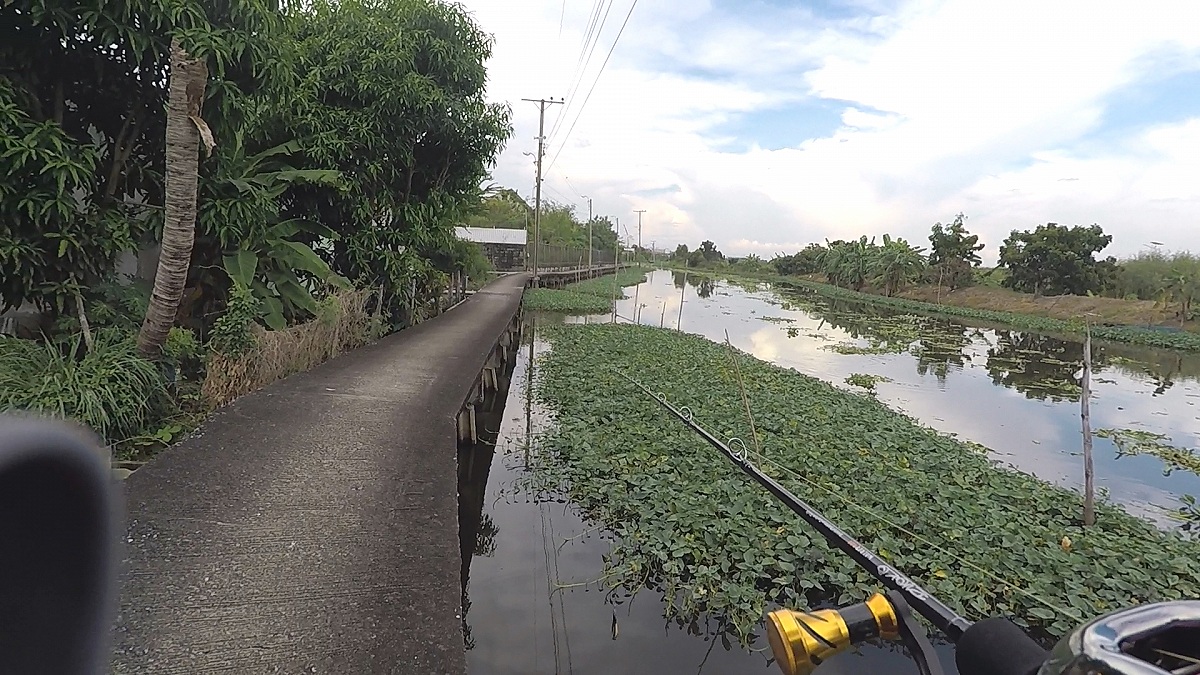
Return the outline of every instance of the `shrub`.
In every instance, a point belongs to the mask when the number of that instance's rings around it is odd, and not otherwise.
[[[77,421],[87,426],[111,442],[132,436],[144,428],[153,416],[167,401],[164,379],[156,365],[137,356],[134,338],[131,333],[115,329],[97,330],[93,349],[86,352],[80,334],[61,342],[19,340],[8,338],[0,342],[0,412],[29,411]]]

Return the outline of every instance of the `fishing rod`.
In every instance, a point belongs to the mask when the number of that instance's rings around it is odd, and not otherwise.
[[[750,459],[748,450],[741,441],[737,450],[724,443],[695,421],[689,408],[677,408],[662,395],[621,373],[626,379],[650,396],[824,536],[830,545],[842,551],[890,590],[875,594],[860,604],[806,612],[786,609],[768,612],[767,635],[774,657],[785,675],[806,675],[834,655],[864,642],[878,638],[903,641],[923,675],[943,675],[941,663],[921,624],[911,614],[916,611],[955,644],[955,662],[961,675],[1200,675],[1200,600],[1161,602],[1121,610],[1093,619],[1065,637],[1049,653],[1010,620],[996,616],[973,623],[953,610],[926,589],[875,554],[757,467]]]

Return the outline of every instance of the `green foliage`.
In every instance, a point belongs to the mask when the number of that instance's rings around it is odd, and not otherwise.
[[[725,262],[725,257],[716,247],[712,241],[706,240],[701,243],[699,247],[688,254],[687,261],[687,266],[692,268],[721,266],[720,265]]]
[[[845,378],[846,383],[853,386],[862,388],[870,392],[874,393],[877,384],[881,382],[889,382],[893,380],[885,376],[862,373],[854,373]]]
[[[174,327],[169,331],[167,339],[163,347],[163,355],[167,362],[171,364],[187,379],[198,377],[202,369],[204,356],[202,346],[193,331],[180,327]]]
[[[883,245],[872,252],[871,266],[875,282],[881,284],[886,296],[890,296],[904,286],[919,279],[925,267],[925,260],[922,254],[924,249],[912,247],[903,239],[892,240],[886,233],[883,237]]]
[[[829,242],[821,257],[821,267],[829,282],[837,285],[859,291],[871,280],[875,245],[873,239],[869,242],[865,235],[858,240]]]
[[[202,115],[217,135],[218,155],[247,112],[246,92],[272,86],[281,72],[273,34],[279,17],[276,5],[265,0],[234,0],[217,4],[188,0],[170,3],[135,0],[118,5],[94,0],[69,6],[33,0],[0,3],[0,59],[6,73],[0,81],[0,253],[0,306],[14,306],[26,300],[60,313],[77,287],[88,288],[109,271],[117,255],[132,248],[161,221],[163,156],[169,43],[176,36],[191,54],[205,58],[211,75]]]
[[[938,222],[933,226],[929,239],[931,243],[926,280],[947,286],[952,290],[969,285],[974,281],[974,269],[980,265],[981,259],[978,254],[985,246],[978,241],[978,235],[969,234],[964,225],[965,215],[960,213],[955,218],[952,224],[947,227]]]
[[[1165,464],[1164,475],[1170,475],[1173,471],[1181,470],[1200,476],[1200,457],[1195,450],[1170,445],[1168,436],[1142,430],[1128,429],[1101,429],[1095,432],[1096,436],[1110,439],[1117,446],[1119,454],[1123,456],[1150,455],[1159,459]]]
[[[251,329],[263,311],[262,304],[249,287],[239,282],[235,282],[230,294],[229,302],[225,312],[215,322],[210,332],[208,346],[214,352],[228,356],[237,356],[247,351],[255,345],[255,338]]]
[[[601,314],[610,312],[612,308],[611,300],[597,294],[565,290],[540,288],[526,290],[523,299],[523,305],[526,310],[554,312],[570,314]]]
[[[452,245],[453,229],[479,202],[479,185],[511,129],[507,107],[485,101],[486,61],[491,52],[491,41],[462,6],[426,0],[322,0],[288,7],[283,38],[296,85],[273,100],[263,119],[264,135],[274,144],[297,139],[305,157],[317,167],[339,171],[344,181],[343,190],[317,185],[296,186],[286,191],[284,216],[323,223],[338,234],[326,255],[335,271],[364,287],[384,285],[394,291],[386,296],[397,303],[412,281],[433,279],[430,255]]]
[[[646,281],[646,275],[643,270],[624,268],[613,274],[601,276],[567,285],[565,290],[592,295],[608,299],[625,297],[620,288],[637,285]]]
[[[760,273],[772,270],[773,268],[769,262],[763,260],[758,256],[753,253],[748,255],[731,261],[730,267],[733,271],[753,274]]]
[[[28,341],[9,338],[0,341],[0,412],[29,411],[79,421],[110,441],[127,438],[144,428],[166,401],[165,383],[156,365],[137,356],[133,335],[117,329],[105,329],[96,332],[94,349],[85,351],[81,335],[77,335],[64,343]]]
[[[1029,232],[1013,231],[1000,248],[999,265],[1009,270],[1004,285],[1014,290],[1042,295],[1072,294],[1083,295],[1100,290],[1104,284],[1105,270],[1093,257],[1111,242],[1113,236],[1104,234],[1100,225],[1067,227],[1049,223]],[[1113,258],[1108,265],[1116,264]]]
[[[740,367],[766,460],[758,463],[771,475],[960,612],[973,618],[1002,614],[1057,637],[1085,618],[1142,602],[1195,597],[1200,593],[1200,546],[1101,503],[1096,526],[1084,528],[1078,523],[1081,495],[996,466],[977,448],[932,431],[868,397],[853,395],[822,382],[739,354]],[[829,548],[800,520],[617,373],[624,372],[693,411],[698,421],[720,438],[751,438],[726,348],[695,336],[629,325],[548,327],[551,345],[536,394],[552,408],[557,425],[540,440],[533,471],[541,488],[563,490],[588,516],[612,530],[617,539],[607,559],[606,582],[633,592],[647,585],[660,590],[685,621],[703,611],[730,621],[744,636],[755,629],[770,601],[801,609],[825,602],[858,602],[881,585],[843,554]],[[905,528],[904,532],[843,503],[848,493],[861,507]],[[1051,610],[1029,596],[1042,598],[1065,611]]]
[[[689,257],[689,249],[687,245],[682,243],[677,245],[676,249],[672,253],[670,257],[671,260],[685,265]]]
[[[1200,259],[1188,252],[1178,252],[1167,254],[1157,250],[1143,251],[1131,259],[1122,261],[1106,290],[1107,294],[1122,298],[1134,298],[1142,300],[1153,300],[1168,308],[1174,308],[1181,324],[1194,317],[1193,305],[1200,296]]]
[[[484,196],[476,207],[471,209],[465,225],[471,227],[525,229],[532,220],[533,209],[516,191],[509,189],[499,189],[493,193]]]
[[[814,243],[807,246],[797,253],[789,256],[778,256],[771,261],[778,273],[784,275],[804,275],[817,273],[823,271],[822,260],[826,251],[826,247]]]
[[[274,330],[311,317],[316,307],[312,289],[330,286],[349,287],[312,248],[322,244],[327,245],[338,237],[331,228],[309,220],[283,217],[284,197],[289,191],[309,187],[343,191],[344,185],[337,171],[295,168],[303,160],[301,143],[292,140],[250,155],[240,133],[223,155],[209,180],[202,184],[198,222],[199,235],[194,246],[190,286],[202,289],[199,304],[191,308],[193,314],[215,314],[227,301],[230,288],[235,281],[249,286],[266,310],[261,321]]]

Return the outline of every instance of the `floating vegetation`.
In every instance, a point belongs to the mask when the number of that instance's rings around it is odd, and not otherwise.
[[[1169,475],[1177,469],[1200,475],[1200,456],[1192,449],[1182,448],[1171,445],[1168,436],[1143,430],[1127,429],[1102,429],[1095,432],[1096,436],[1110,439],[1117,447],[1119,456],[1151,455],[1161,460],[1164,464],[1164,476]]]
[[[612,310],[612,303],[609,299],[596,295],[567,290],[540,288],[526,290],[523,299],[523,305],[526,310],[554,312],[572,314],[603,314]]]
[[[906,350],[897,350],[894,346],[890,346],[885,343],[874,342],[870,345],[864,346],[848,342],[841,342],[836,344],[823,346],[822,349],[845,355],[859,355],[880,354],[899,353]]]
[[[792,323],[797,320],[794,318],[783,317],[767,316],[760,316],[759,319],[763,321],[774,323]]]
[[[831,550],[797,518],[617,373],[627,373],[691,413],[719,438],[759,438],[764,456],[757,462],[769,474],[819,510],[833,514],[845,530],[968,617],[1011,616],[1019,623],[1061,636],[1085,618],[1139,603],[1200,596],[1200,544],[1177,532],[1164,532],[1102,500],[1094,527],[1081,527],[1082,500],[1079,494],[997,466],[984,448],[939,434],[874,400],[743,354],[736,355],[757,428],[749,429],[727,348],[696,336],[635,325],[550,326],[544,333],[553,346],[543,363],[537,394],[555,412],[557,423],[542,439],[530,474],[541,489],[557,490],[580,507],[584,515],[618,536],[606,561],[605,583],[632,592],[648,586],[664,593],[673,614],[690,621],[703,612],[725,620],[747,641],[772,601],[801,609],[827,602],[859,602],[879,585],[841,553]],[[846,508],[846,495],[864,510]],[[1041,598],[1064,611],[1053,610],[1031,597]]]
[[[883,382],[891,382],[892,380],[885,376],[862,373],[854,373],[844,379],[847,384],[865,389],[873,393],[876,388],[876,384]]]
[[[602,297],[608,299],[615,297],[619,299],[626,297],[620,287],[635,286],[646,281],[646,275],[644,271],[636,269],[623,269],[612,275],[607,275],[569,284],[564,289],[569,291]]]

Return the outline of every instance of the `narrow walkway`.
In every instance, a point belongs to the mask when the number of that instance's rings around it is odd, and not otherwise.
[[[126,479],[128,531],[113,668],[114,673],[464,673],[465,659],[460,614],[460,556],[457,528],[455,417],[495,343],[517,311],[527,274],[502,277],[446,314],[246,396],[217,412],[199,431]]]

